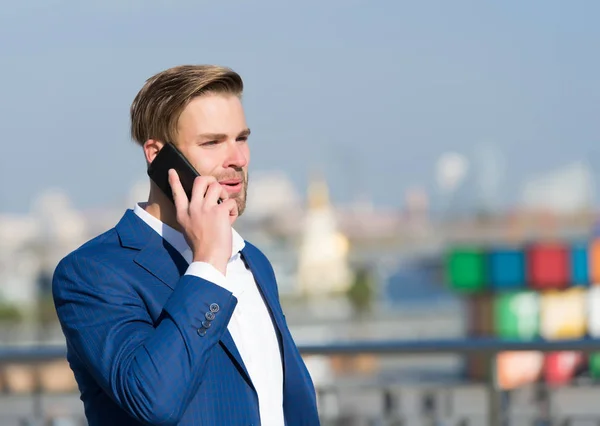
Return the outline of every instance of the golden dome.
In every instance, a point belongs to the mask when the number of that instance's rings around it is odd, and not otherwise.
[[[329,189],[327,184],[325,180],[322,175],[319,174],[312,177],[308,186],[308,205],[309,209],[313,210],[325,208],[329,206]]]

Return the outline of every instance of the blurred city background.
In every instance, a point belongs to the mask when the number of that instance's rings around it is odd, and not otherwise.
[[[599,424],[600,357],[583,351],[505,351],[498,354],[377,354],[359,351],[363,342],[467,342],[487,338],[524,342],[594,339],[600,330],[600,250],[598,216],[600,69],[599,2],[435,1],[214,2],[115,0],[94,3],[53,0],[20,2],[0,0],[0,123],[3,136],[0,169],[0,341],[3,349],[59,347],[65,343],[51,300],[50,281],[56,262],[80,244],[115,225],[126,209],[146,199],[149,189],[141,149],[128,139],[129,105],[147,77],[166,68],[183,63],[215,63],[232,67],[244,77],[246,114],[252,132],[248,208],[235,227],[242,236],[263,250],[274,266],[288,323],[299,347],[324,347],[342,343],[359,345],[349,354],[306,353],[305,358],[318,390],[323,425],[488,425],[491,412],[506,412],[507,424]],[[0,425],[84,425],[76,384],[65,360],[59,357],[33,363],[7,357],[0,365]]]

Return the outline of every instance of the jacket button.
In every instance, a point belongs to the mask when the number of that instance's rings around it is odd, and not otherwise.
[[[204,337],[206,334],[206,329],[202,328],[199,328],[197,331],[198,335],[202,337]]]
[[[218,312],[220,308],[218,304],[214,303],[212,303],[209,308],[212,313],[214,313]]]

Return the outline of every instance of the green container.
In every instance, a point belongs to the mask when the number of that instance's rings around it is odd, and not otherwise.
[[[589,368],[590,376],[595,379],[600,379],[600,353],[591,353],[589,356]]]
[[[449,287],[454,290],[465,293],[474,293],[482,291],[485,288],[486,278],[485,256],[482,250],[475,248],[457,248],[449,251],[446,261],[446,277]]]
[[[540,302],[538,293],[530,291],[518,291],[512,292],[502,293],[495,296],[494,305],[494,326],[497,337],[501,338],[519,340],[530,340],[538,337],[540,329]]]

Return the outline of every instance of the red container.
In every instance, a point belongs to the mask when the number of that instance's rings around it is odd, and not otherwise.
[[[567,246],[560,244],[537,244],[530,247],[527,252],[527,266],[528,280],[532,288],[537,289],[561,289],[567,287],[570,279],[570,261],[569,250]]]
[[[553,352],[546,355],[544,366],[544,376],[545,382],[549,385],[557,386],[569,384],[576,375],[586,359],[581,352],[567,351],[562,351],[560,352]]]

